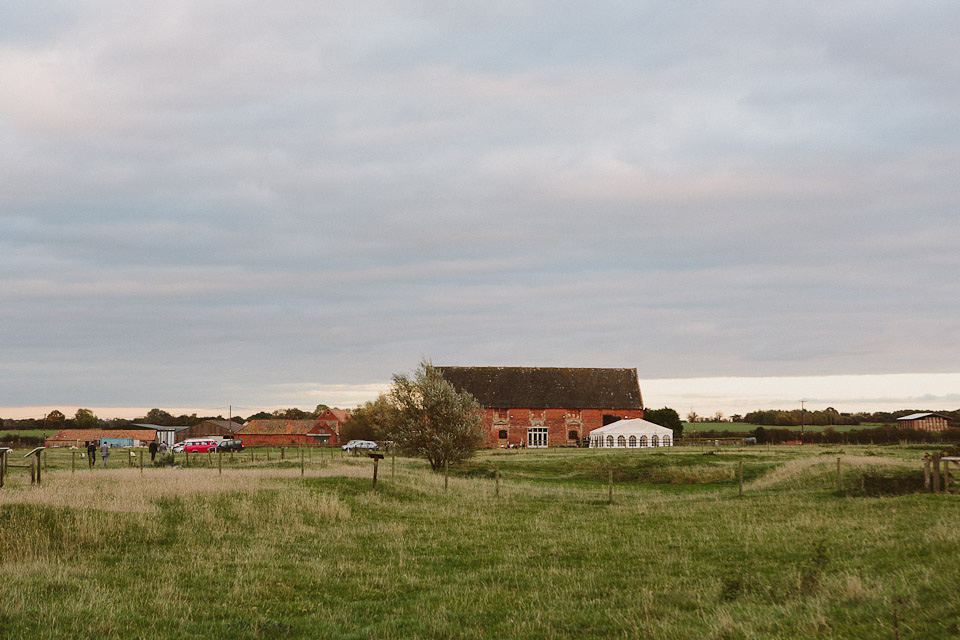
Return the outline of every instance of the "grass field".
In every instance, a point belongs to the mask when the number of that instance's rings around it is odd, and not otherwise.
[[[109,469],[89,470],[67,450],[50,450],[42,485],[31,487],[26,469],[14,467],[0,493],[0,632],[1,638],[566,638],[943,638],[960,634],[959,496],[918,493],[864,498],[859,491],[861,475],[917,475],[924,447],[806,447],[707,450],[687,448],[634,451],[560,450],[490,451],[451,471],[449,487],[421,461],[400,458],[381,462],[379,487],[371,491],[372,460],[311,452],[302,469],[296,453],[226,457],[192,456],[192,467],[131,469],[122,455],[111,456]],[[744,497],[738,498],[737,470],[744,463]],[[837,458],[841,457],[843,492],[835,489]],[[614,475],[613,504],[608,504],[608,478]],[[23,464],[19,451],[10,463]]]

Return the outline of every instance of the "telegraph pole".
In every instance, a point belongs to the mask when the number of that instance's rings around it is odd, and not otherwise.
[[[801,400],[801,445],[803,445],[804,441],[805,414],[804,403],[805,405],[805,400]]]

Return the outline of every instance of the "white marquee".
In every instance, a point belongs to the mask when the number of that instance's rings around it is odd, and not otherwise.
[[[592,430],[589,435],[590,443],[590,448],[636,448],[673,446],[673,430],[641,419],[630,419],[618,421],[597,429]]]

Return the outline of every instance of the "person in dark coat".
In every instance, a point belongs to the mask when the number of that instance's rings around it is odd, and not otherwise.
[[[95,461],[97,449],[96,445],[93,441],[89,441],[87,445],[87,452],[88,464],[91,469],[95,466]]]
[[[158,450],[158,445],[156,441],[151,441],[149,445],[149,450],[151,462],[155,461],[155,457]]]

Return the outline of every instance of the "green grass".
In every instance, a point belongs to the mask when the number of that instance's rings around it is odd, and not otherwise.
[[[232,459],[219,474],[217,467],[71,470],[71,452],[50,450],[42,487],[31,487],[24,469],[14,469],[0,495],[0,637],[6,638],[279,638],[814,638],[946,638],[960,633],[960,601],[956,596],[959,517],[958,496],[921,494],[858,498],[859,477],[865,473],[916,474],[923,451],[904,447],[832,447],[757,447],[714,451],[685,448],[623,452],[587,450],[489,451],[452,470],[448,488],[418,460],[381,461],[379,488],[371,491],[371,459],[314,455],[300,476],[299,461]],[[841,457],[845,492],[836,493],[836,457]],[[743,461],[746,493],[738,499],[736,471]],[[615,471],[614,502],[607,505],[609,470]]]

